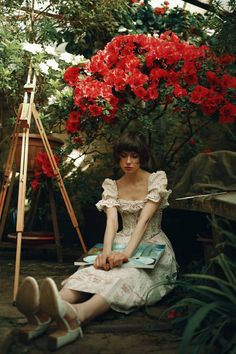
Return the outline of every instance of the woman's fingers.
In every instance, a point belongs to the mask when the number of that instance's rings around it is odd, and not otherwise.
[[[114,254],[110,255],[108,259],[110,267],[111,268],[118,266],[120,266],[124,263],[128,261],[128,260],[127,256],[122,253],[112,253]]]
[[[106,270],[106,271],[112,269],[110,268],[121,266],[122,264],[127,262],[128,260],[127,256],[125,254],[118,252],[117,253],[113,253],[109,255],[103,254],[102,253],[98,255],[94,263],[94,267]]]
[[[97,268],[102,268],[106,270],[108,270],[109,263],[107,261],[108,258],[107,255],[103,254],[99,254],[96,258],[95,262],[94,263],[94,267]]]

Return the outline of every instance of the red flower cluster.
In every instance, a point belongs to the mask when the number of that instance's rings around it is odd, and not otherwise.
[[[71,113],[70,111],[68,122],[67,120],[66,127],[67,131],[71,133],[75,133],[80,130],[80,118],[81,114],[80,113],[76,111],[72,111]]]
[[[219,121],[221,124],[228,123],[233,123],[236,118],[236,106],[229,101],[231,98],[234,90],[234,97],[235,99],[236,82],[236,78],[228,75],[222,75],[220,79],[215,73],[211,71],[206,71],[206,77],[208,81],[208,87],[200,85],[195,86],[191,93],[190,98],[190,102],[200,105],[202,112],[206,115],[210,116],[219,110]]]
[[[235,121],[236,115],[235,97],[236,83],[236,78],[227,74],[226,66],[234,60],[233,56],[218,57],[206,46],[197,47],[181,40],[173,33],[166,32],[159,37],[142,34],[120,35],[116,37],[94,56],[86,67],[81,69],[74,67],[68,68],[65,74],[65,80],[69,85],[74,87],[74,107],[68,118],[67,129],[69,133],[74,134],[83,129],[83,122],[89,119],[101,119],[107,122],[113,122],[125,103],[135,100],[148,102],[155,101],[156,108],[162,105],[173,105],[176,112],[185,112],[199,110],[205,115],[210,116],[219,112],[219,122],[223,124]]]
[[[161,15],[161,16],[165,14],[165,13],[169,8],[169,3],[168,1],[164,1],[164,2],[162,6],[163,7],[155,7],[154,9],[154,13],[159,16]]]
[[[64,74],[64,79],[68,86],[74,86],[76,85],[78,80],[78,76],[80,71],[79,67],[70,67],[68,68],[67,68]]]
[[[37,190],[40,184],[41,177],[44,176],[50,178],[54,177],[54,173],[49,160],[48,156],[46,152],[38,152],[36,156],[35,157],[35,165],[34,178],[32,182],[32,186],[33,190]],[[54,157],[57,164],[58,166],[59,164],[59,159],[55,154]]]

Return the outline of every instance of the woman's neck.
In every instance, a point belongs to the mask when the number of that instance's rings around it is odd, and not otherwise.
[[[144,200],[148,192],[148,176],[150,175],[147,171],[139,169],[133,173],[125,173],[120,179],[116,181],[119,199],[126,200],[133,200],[131,201],[140,200]]]
[[[136,172],[132,173],[125,173],[123,176],[123,180],[127,182],[128,183],[135,183],[141,181],[144,177],[145,176],[149,173],[141,169],[138,170]]]

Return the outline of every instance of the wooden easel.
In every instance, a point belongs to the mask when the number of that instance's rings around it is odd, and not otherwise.
[[[37,127],[52,168],[67,209],[69,216],[76,231],[84,252],[88,251],[83,240],[74,211],[67,193],[56,162],[39,115],[34,104],[34,100],[36,85],[36,75],[33,73],[32,64],[30,64],[28,74],[27,81],[24,87],[25,90],[23,103],[19,107],[17,118],[12,138],[12,142],[10,148],[4,173],[4,180],[0,192],[0,216],[1,218],[8,187],[12,188],[13,181],[11,181],[12,175],[12,169],[16,151],[19,133],[22,133],[22,143],[20,169],[19,184],[18,196],[16,229],[17,235],[16,253],[15,272],[14,280],[13,301],[15,303],[17,293],[19,284],[22,238],[22,236],[24,229],[24,214],[26,191],[27,172],[28,160],[29,136],[31,121],[32,115]],[[55,239],[56,243],[60,241]]]

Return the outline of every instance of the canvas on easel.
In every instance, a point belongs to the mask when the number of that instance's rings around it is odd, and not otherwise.
[[[30,63],[28,74],[27,81],[24,87],[24,98],[23,102],[19,107],[11,144],[8,156],[4,173],[4,180],[0,192],[0,211],[1,223],[3,220],[2,218],[6,196],[9,186],[11,187],[12,183],[11,179],[13,170],[13,164],[15,156],[19,134],[21,134],[22,141],[19,182],[17,211],[16,232],[17,234],[15,271],[13,297],[13,302],[15,302],[19,284],[20,266],[22,239],[22,235],[24,231],[24,220],[25,206],[26,188],[29,145],[29,135],[31,122],[31,118],[33,117],[41,138],[59,188],[63,198],[72,223],[76,231],[84,253],[87,251],[83,238],[81,234],[75,214],[66,190],[51,148],[42,123],[38,112],[35,107],[34,100],[36,85],[36,76],[33,72],[32,64]],[[55,238],[56,245],[60,240]]]

